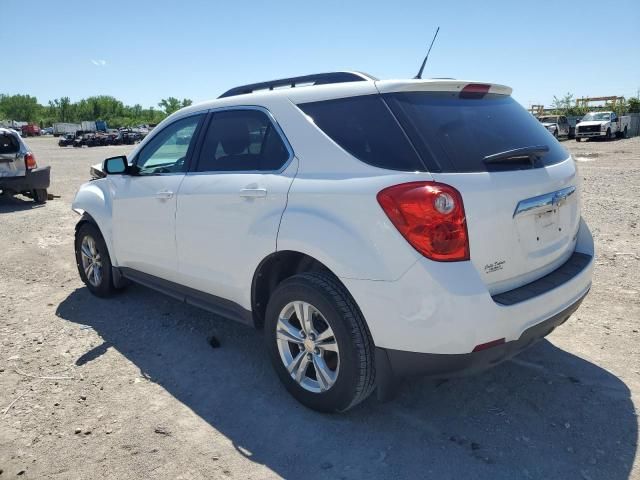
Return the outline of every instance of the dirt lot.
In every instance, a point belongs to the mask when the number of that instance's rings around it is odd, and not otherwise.
[[[576,314],[547,339],[512,361],[475,377],[436,383],[422,379],[406,382],[395,401],[383,404],[372,398],[348,414],[327,416],[304,409],[284,391],[270,367],[258,333],[135,285],[112,300],[95,299],[83,288],[75,268],[72,243],[76,215],[69,209],[74,193],[88,177],[88,166],[128,148],[60,149],[53,138],[28,139],[40,163],[53,166],[52,193],[61,196],[41,207],[22,197],[0,199],[0,478],[181,478],[437,478],[640,479],[640,460],[637,456],[640,387],[640,138],[607,142],[564,142],[577,159],[583,187],[584,214],[594,233],[598,257],[592,291]],[[221,348],[212,348],[208,340],[215,334]]]

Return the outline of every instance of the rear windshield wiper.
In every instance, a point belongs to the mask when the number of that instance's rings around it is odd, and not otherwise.
[[[531,146],[513,149],[485,156],[483,159],[484,164],[528,160],[532,165],[546,153],[550,150],[547,145],[538,145],[536,146]]]

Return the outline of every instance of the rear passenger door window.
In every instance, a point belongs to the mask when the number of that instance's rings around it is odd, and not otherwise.
[[[274,124],[265,112],[252,109],[236,109],[214,113],[206,133],[196,168],[196,172],[268,172],[280,170],[287,162],[290,157],[290,153]]]

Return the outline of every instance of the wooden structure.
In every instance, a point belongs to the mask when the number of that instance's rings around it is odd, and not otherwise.
[[[576,106],[583,106],[588,107],[591,102],[596,102],[600,101],[609,102],[610,106],[615,109],[616,104],[625,104],[625,97],[619,96],[609,96],[607,97],[585,97],[576,99]]]

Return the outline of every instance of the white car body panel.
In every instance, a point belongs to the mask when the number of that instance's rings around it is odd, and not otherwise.
[[[241,173],[225,172],[188,174],[180,188],[177,207],[176,226],[177,257],[179,265],[177,283],[233,301],[247,310],[251,310],[251,286],[255,272],[261,261],[276,250],[276,241],[281,218],[287,203],[287,195],[298,167],[298,160],[294,157],[281,173]],[[254,194],[259,196],[242,196]]]
[[[175,282],[179,280],[176,243],[175,238],[175,224],[177,195],[185,175],[181,174],[152,176],[128,176],[118,175],[108,176],[106,181],[111,182],[113,195],[112,220],[113,250],[119,266],[131,268]]]

